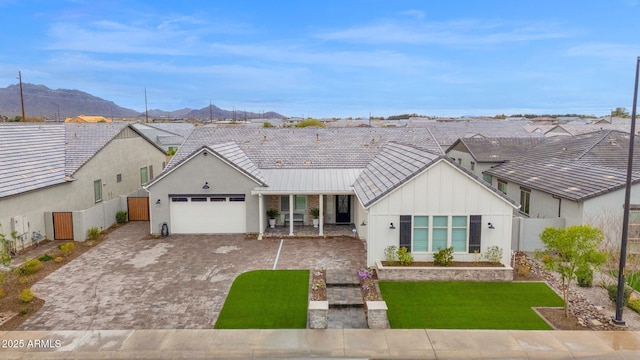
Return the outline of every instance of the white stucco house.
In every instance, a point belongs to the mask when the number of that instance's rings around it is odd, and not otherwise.
[[[81,241],[86,239],[86,230],[91,227],[106,228],[115,222],[115,211],[127,209],[127,197],[140,192],[137,196],[147,196],[141,187],[162,170],[166,159],[165,151],[143,136],[127,123],[0,123],[0,225],[5,236],[15,230],[20,236],[18,248],[31,245],[35,232],[52,239]]]
[[[150,233],[161,234],[164,225],[169,233],[248,233],[263,238],[268,226],[266,211],[273,208],[280,213],[278,224],[294,235],[295,226],[312,224],[311,209],[319,209],[318,237],[324,235],[324,226],[328,224],[346,224],[352,226],[367,244],[367,264],[372,265],[383,257],[384,249],[389,245],[406,246],[417,260],[430,260],[434,251],[452,246],[459,261],[472,260],[473,252],[495,245],[503,247],[505,264],[510,253],[511,215],[519,205],[445,156],[428,130],[411,128],[279,129],[256,129],[197,127],[162,173],[145,187],[150,197]]]

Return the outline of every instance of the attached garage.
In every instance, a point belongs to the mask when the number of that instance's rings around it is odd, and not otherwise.
[[[246,233],[246,209],[245,194],[238,195],[173,195],[170,199],[170,232],[181,234],[205,234]]]

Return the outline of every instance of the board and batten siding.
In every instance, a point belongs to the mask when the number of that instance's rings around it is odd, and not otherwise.
[[[496,245],[503,248],[503,262],[508,264],[510,252],[513,205],[447,161],[441,160],[382,198],[368,208],[369,219],[368,241],[368,266],[374,266],[376,260],[384,260],[384,249],[389,245],[399,246],[400,215],[457,215],[461,216],[482,215],[481,231],[482,241],[481,247],[483,252],[490,246]],[[415,261],[432,261],[432,253],[413,253]],[[455,253],[454,259],[461,261],[473,261],[473,253]],[[489,221],[494,225],[494,229],[487,228]],[[393,222],[395,229],[389,228]]]

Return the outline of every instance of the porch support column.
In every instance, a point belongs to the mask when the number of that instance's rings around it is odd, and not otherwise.
[[[263,236],[263,232],[265,228],[264,221],[264,199],[262,194],[258,194],[259,202],[259,231],[258,240],[262,240]]]
[[[294,236],[294,195],[290,193],[289,198],[289,213],[290,227],[290,231],[289,236]]]
[[[323,196],[321,193],[319,196],[319,236],[323,236]]]

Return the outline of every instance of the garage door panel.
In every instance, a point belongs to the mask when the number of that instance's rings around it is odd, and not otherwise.
[[[170,207],[172,233],[196,234],[199,233],[203,234],[210,233],[246,233],[246,206],[244,201],[201,201],[192,201],[190,198],[189,201],[172,201]]]

